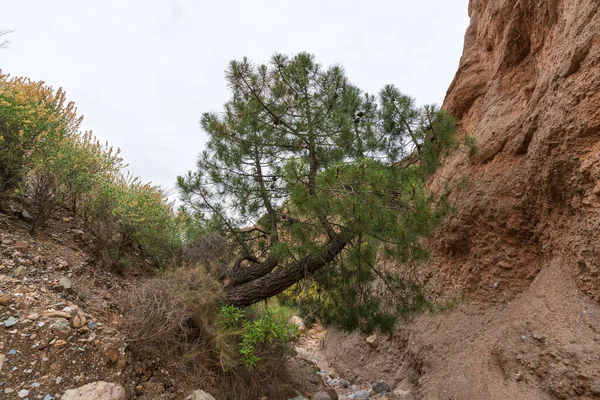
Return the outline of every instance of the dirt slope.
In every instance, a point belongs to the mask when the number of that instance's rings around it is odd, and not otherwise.
[[[422,279],[431,290],[450,296],[463,293],[469,299],[452,310],[433,316],[422,316],[398,331],[390,340],[384,340],[377,350],[370,350],[361,336],[330,331],[325,341],[328,357],[343,374],[369,379],[387,379],[396,387],[399,398],[454,399],[515,399],[600,398],[600,245],[600,0],[471,0],[469,7],[471,23],[465,36],[465,46],[459,68],[443,105],[460,120],[460,134],[475,137],[480,152],[473,158],[461,153],[454,154],[431,183],[433,190],[448,193],[458,209],[433,238],[434,257],[431,263],[421,269]]]

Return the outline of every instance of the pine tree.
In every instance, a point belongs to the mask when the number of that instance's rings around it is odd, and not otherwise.
[[[429,234],[441,217],[439,202],[424,189],[424,181],[436,168],[442,155],[454,146],[454,123],[444,112],[433,106],[417,108],[413,100],[391,85],[384,87],[377,97],[364,93],[349,82],[341,66],[324,68],[309,54],[301,53],[291,58],[277,54],[267,64],[256,65],[246,59],[231,62],[225,76],[232,95],[221,113],[204,113],[201,124],[209,139],[205,150],[198,159],[198,170],[177,178],[184,203],[229,237],[236,248],[237,259],[230,269],[225,284],[226,302],[238,306],[246,306],[278,294],[307,277],[319,278],[316,282],[339,300],[352,291],[356,292],[352,306],[361,307],[370,315],[377,314],[378,301],[373,299],[361,303],[357,291],[379,277],[393,290],[393,276],[380,270],[376,264],[377,254],[385,254],[405,262],[423,257],[427,252],[420,247],[420,238]]]

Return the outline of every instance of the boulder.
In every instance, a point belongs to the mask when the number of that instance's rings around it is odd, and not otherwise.
[[[125,400],[125,391],[122,386],[112,383],[97,381],[75,389],[68,389],[61,398],[61,400]]]

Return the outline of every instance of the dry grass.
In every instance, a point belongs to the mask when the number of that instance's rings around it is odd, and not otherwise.
[[[184,388],[208,390],[219,399],[254,400],[262,396],[273,398],[285,398],[290,392],[289,387],[284,383],[289,381],[285,367],[283,357],[264,357],[259,368],[250,370],[245,368],[239,360],[238,343],[237,338],[224,332],[220,327],[219,318],[220,301],[222,292],[220,284],[201,269],[181,269],[167,278],[149,280],[132,290],[126,309],[127,330],[132,349],[146,356],[156,356],[165,367],[171,371]]]

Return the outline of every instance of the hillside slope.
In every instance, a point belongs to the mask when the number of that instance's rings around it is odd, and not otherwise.
[[[360,336],[331,331],[324,342],[329,357],[344,374],[373,379],[389,379],[401,398],[452,399],[511,399],[600,398],[600,306],[600,251],[599,244],[600,222],[600,0],[554,0],[542,2],[531,0],[471,0],[469,7],[471,22],[465,37],[465,47],[455,79],[449,89],[443,106],[460,120],[460,134],[476,137],[479,152],[473,159],[459,152],[449,159],[430,185],[439,193],[448,192],[457,209],[432,238],[434,256],[431,263],[419,271],[430,290],[447,295],[464,294],[468,300],[452,310],[433,316],[419,317],[373,351]]]

